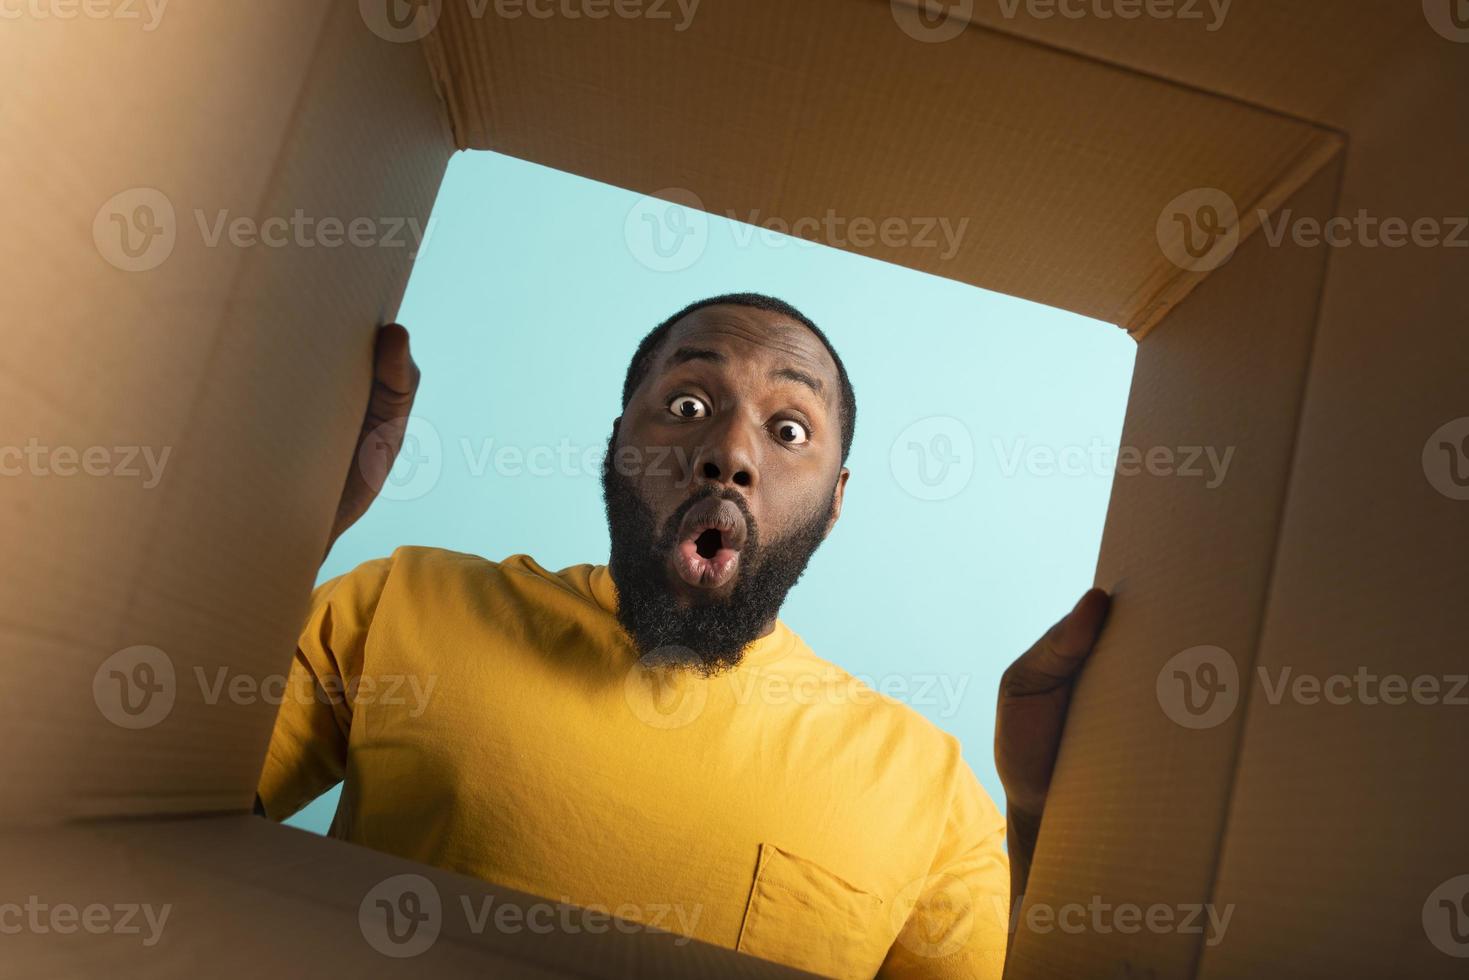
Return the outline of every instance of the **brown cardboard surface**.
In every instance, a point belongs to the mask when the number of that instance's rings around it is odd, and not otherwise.
[[[1242,215],[1279,201],[1335,152],[1335,136],[1286,117],[1184,89],[993,32],[973,29],[945,43],[925,43],[908,34],[888,3],[875,0],[750,0],[703,3],[685,31],[651,18],[578,19],[478,16],[466,0],[448,0],[425,44],[447,97],[460,147],[493,149],[595,179],[757,223],[807,221],[807,235],[853,251],[1144,330],[1197,281],[1169,262],[1159,249],[1156,221],[1171,200],[1198,187],[1220,188],[1240,203]],[[904,219],[915,232],[926,219],[969,220],[956,250],[869,241],[809,223],[833,213],[843,221]]]
[[[1108,627],[1077,687],[1047,807],[1024,911],[1121,904],[1182,906],[1207,902],[1234,769],[1238,719],[1200,730],[1183,726],[1164,710],[1157,679],[1177,654],[1206,644],[1230,651],[1244,670],[1253,659],[1265,606],[1283,492],[1289,479],[1295,431],[1326,255],[1320,250],[1271,246],[1256,234],[1139,346],[1122,445],[1141,452],[1172,451],[1180,474],[1160,465],[1115,479],[1096,581],[1115,595]],[[1034,930],[1022,918],[1011,953],[1007,977],[1191,976],[1198,937],[1180,932],[1128,934],[1091,926],[1072,932],[1038,919]],[[1185,446],[1234,453],[1217,487],[1181,474]],[[1334,166],[1315,177],[1289,204],[1298,214],[1329,215],[1336,181]]]
[[[0,909],[10,930],[24,917],[31,925],[5,937],[3,970],[7,976],[108,977],[201,976],[238,977],[370,976],[647,977],[799,977],[808,975],[625,920],[482,883],[475,879],[286,827],[250,815],[185,819],[130,821],[0,833],[4,890]],[[82,925],[81,910],[101,907],[119,928],[92,935]],[[390,927],[385,908],[404,913]]]
[[[1346,247],[1332,255],[1258,662],[1277,686],[1285,668],[1296,678],[1340,675],[1437,679],[1437,692],[1390,694],[1380,681],[1334,687],[1338,701],[1285,696],[1273,704],[1257,675],[1245,707],[1242,748],[1213,901],[1236,906],[1229,942],[1203,952],[1200,976],[1212,978],[1270,975],[1463,977],[1469,945],[1450,934],[1451,906],[1458,903],[1460,936],[1469,925],[1468,880],[1440,888],[1469,872],[1469,786],[1463,756],[1469,741],[1469,691],[1464,639],[1463,611],[1469,590],[1469,506],[1447,467],[1439,428],[1469,415],[1469,293],[1465,289],[1469,260],[1469,188],[1463,178],[1469,143],[1463,96],[1469,89],[1469,49],[1445,45],[1392,66],[1374,93],[1352,109],[1354,148],[1346,169],[1339,212],[1414,220],[1458,217],[1462,247]]]
[[[144,471],[141,446],[163,461],[161,478],[55,476],[0,480],[0,529],[15,576],[0,593],[0,631],[8,654],[0,688],[7,706],[0,779],[27,792],[0,794],[0,824],[43,823],[76,816],[248,810],[276,709],[267,699],[218,693],[219,671],[260,682],[285,670],[366,402],[373,328],[393,312],[408,272],[411,247],[211,247],[198,222],[276,217],[425,219],[451,148],[423,55],[365,32],[356,10],[330,2],[174,3],[152,33],[118,20],[23,18],[5,26],[3,124],[8,148],[0,162],[11,220],[28,232],[0,237],[0,262],[14,279],[1,358],[8,446],[133,448],[131,468]],[[137,645],[155,648],[152,681],[172,707],[145,728],[117,724],[120,674],[143,678],[108,658]],[[154,267],[127,272],[113,215],[160,250],[139,256]],[[171,255],[165,237],[144,238],[134,220],[175,231]]]
[[[1336,126],[1345,120],[1346,105],[1363,85],[1374,85],[1407,48],[1421,47],[1427,27],[1422,3],[1385,0],[1319,0],[1266,3],[1225,0],[964,0],[944,6],[952,17],[963,18],[980,27],[1021,36],[1052,47],[1315,122]],[[916,8],[925,0],[893,0]]]
[[[36,974],[221,972],[390,965],[362,943],[361,897],[407,863],[240,817],[161,818],[247,810],[275,711],[267,698],[210,698],[215,683],[258,685],[283,672],[359,423],[373,327],[394,314],[413,247],[208,247],[195,215],[424,221],[452,146],[485,147],[747,219],[970,219],[958,251],[852,245],[865,254],[1100,317],[1144,334],[1123,442],[1138,449],[1234,448],[1230,474],[1216,489],[1179,476],[1118,478],[1097,579],[1118,594],[1109,633],[1076,694],[1028,902],[1233,906],[1229,939],[1213,946],[1192,933],[1019,931],[1010,976],[1447,975],[1463,962],[1432,947],[1434,890],[1469,870],[1463,834],[1462,709],[1264,704],[1252,669],[1461,674],[1465,506],[1424,459],[1439,426],[1463,417],[1468,311],[1460,250],[1273,247],[1254,226],[1256,208],[1416,218],[1464,216],[1466,49],[1432,35],[1419,4],[1239,4],[1217,36],[1183,23],[996,19],[990,12],[946,43],[915,42],[883,0],[708,1],[685,33],[657,21],[473,17],[455,0],[419,50],[365,30],[361,6],[314,0],[243,5],[175,0],[155,33],[104,20],[22,19],[0,31],[0,127],[7,135],[0,176],[19,234],[0,237],[11,314],[0,358],[8,445],[168,449],[167,469],[153,488],[136,479],[0,479],[0,525],[13,575],[0,595],[5,718],[0,863],[7,887],[75,902],[174,901],[180,926],[155,953],[134,951],[124,936],[6,937]],[[619,936],[557,946],[450,936],[412,966],[535,974],[528,961],[589,976],[724,974],[758,967],[714,951],[672,960],[662,940]],[[1156,222],[1179,193],[1219,188],[1240,205],[1242,245],[1217,272],[1184,272],[1161,254]],[[1172,656],[1205,643],[1227,650],[1244,680],[1238,709],[1213,728],[1184,728],[1163,713],[1156,682]],[[173,678],[172,706],[144,727],[106,698],[143,661]],[[138,272],[115,232],[158,223],[160,199],[176,212],[168,260]],[[410,866],[446,889],[465,879]],[[152,652],[120,665],[108,658],[141,645]]]

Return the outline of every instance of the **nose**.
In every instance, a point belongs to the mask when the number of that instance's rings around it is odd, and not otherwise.
[[[756,443],[757,434],[746,421],[732,413],[721,424],[704,429],[706,441],[701,444],[694,471],[698,476],[726,487],[738,487],[747,492],[755,490],[759,480]]]

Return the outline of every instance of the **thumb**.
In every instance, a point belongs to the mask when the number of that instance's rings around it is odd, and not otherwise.
[[[1096,641],[1110,606],[1110,596],[1103,589],[1093,588],[1084,593],[1071,611],[1057,623],[1007,670],[1002,681],[1001,697],[1019,697],[1045,693],[1070,682],[1084,664]]]
[[[381,327],[375,340],[373,398],[392,402],[405,403],[410,406],[420,380],[420,371],[411,354],[409,334],[404,327],[395,322]]]

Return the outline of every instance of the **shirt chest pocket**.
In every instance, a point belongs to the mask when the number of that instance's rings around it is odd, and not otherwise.
[[[745,911],[736,949],[746,953],[830,977],[872,977],[880,966],[892,938],[884,912],[882,899],[852,884],[817,863],[765,842],[761,844],[754,883]]]

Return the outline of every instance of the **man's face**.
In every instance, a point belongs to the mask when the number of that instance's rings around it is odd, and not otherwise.
[[[742,306],[720,305],[698,310],[674,324],[655,353],[653,364],[614,426],[602,474],[612,546],[609,567],[619,595],[618,619],[641,653],[713,671],[736,665],[748,643],[770,631],[783,600],[838,517],[848,470],[841,466],[839,379],[833,360],[820,341],[800,323],[780,315]]]

